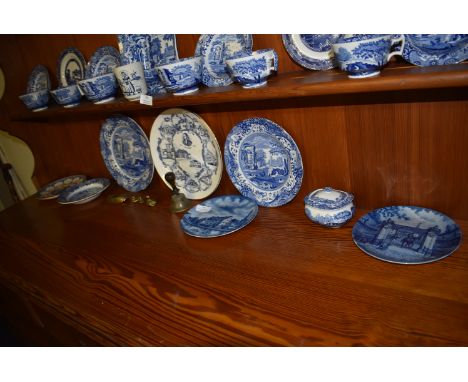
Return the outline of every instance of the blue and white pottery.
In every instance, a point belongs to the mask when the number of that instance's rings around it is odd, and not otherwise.
[[[57,201],[61,204],[83,204],[91,201],[99,197],[102,192],[110,185],[110,181],[105,178],[95,178],[80,183],[67,188],[60,194]]]
[[[66,87],[72,85],[77,84],[77,82],[85,78],[85,71],[86,63],[84,58],[81,52],[75,48],[71,47],[63,50],[60,54],[59,58],[57,62],[57,72],[58,82],[61,87]]]
[[[167,90],[175,95],[183,95],[192,93],[198,90],[198,86],[201,81],[201,67],[202,57],[189,57],[170,63],[158,66],[155,69],[161,81]]]
[[[100,144],[101,154],[107,168],[111,175],[121,187],[132,192],[137,192],[146,189],[151,182],[154,172],[154,166],[150,151],[150,146],[147,138],[141,127],[131,118],[121,115],[116,115],[107,119],[101,127],[100,136]]]
[[[308,69],[319,70],[325,70],[330,69],[336,66],[332,45],[340,35],[336,34],[283,34],[282,37],[283,43],[287,51],[293,60],[300,65]]]
[[[253,200],[239,195],[225,195],[206,200],[189,210],[183,217],[180,222],[182,230],[189,235],[202,238],[210,238],[217,237],[229,234],[239,230],[249,224],[256,216],[258,212],[258,206]]]
[[[40,91],[46,90],[50,90],[51,85],[50,84],[50,79],[48,71],[46,67],[42,65],[36,65],[33,69],[28,79],[26,93],[34,93]]]
[[[246,35],[240,34],[206,34],[201,36],[198,42],[195,55],[199,55],[203,58],[202,63],[202,83],[209,87],[226,86],[233,83],[233,79],[228,70],[225,61],[236,57],[243,52],[251,53],[252,49],[252,38],[246,38]]]
[[[28,109],[32,110],[34,112],[38,112],[44,110],[48,108],[49,96],[49,89],[41,90],[23,95],[20,95],[19,97]]]
[[[187,110],[175,108],[166,110],[157,117],[153,124],[150,135],[150,141],[151,151],[156,170],[167,186],[171,187],[165,178],[165,173],[172,172],[176,175],[176,185],[188,199],[201,199],[209,196],[216,190],[222,177],[223,167],[221,151],[217,140],[211,129],[201,117]]]
[[[114,73],[120,86],[120,88],[125,98],[131,101],[137,101],[143,93],[143,95],[147,95],[147,88],[144,73],[143,66],[141,62],[135,62],[125,65],[114,68]]]
[[[302,183],[303,173],[302,157],[296,144],[293,139],[282,127],[270,120],[263,118],[251,118],[238,123],[229,133],[225,142],[224,155],[227,172],[232,182],[241,194],[254,200],[261,206],[272,207],[284,205],[293,199],[298,192]]]
[[[419,264],[432,262],[448,256],[460,246],[462,234],[459,227],[452,219],[437,211],[426,208],[411,206],[392,206],[378,209],[371,212],[360,218],[354,226],[352,232],[353,239],[357,246],[366,253],[376,258],[389,262],[403,264]]]
[[[78,82],[79,87],[88,100],[96,104],[100,104],[112,101],[115,97],[118,87],[117,81],[114,74],[112,72],[107,74],[102,75],[92,78],[82,80]]]
[[[232,74],[239,83],[245,88],[254,88],[266,85],[268,76],[278,71],[278,57],[276,52],[272,49],[263,49],[250,53],[246,53],[241,56],[242,57],[226,60],[226,64]]]
[[[405,60],[415,65],[421,66],[442,65],[456,64],[468,59],[468,34],[405,34],[404,39],[402,55]]]
[[[340,37],[332,46],[337,61],[340,69],[347,72],[349,78],[366,78],[375,76],[380,74],[380,70],[388,61],[392,57],[396,55],[401,55],[402,51],[401,48],[391,52],[392,46],[397,43],[404,41],[401,37],[393,39],[392,35],[387,35],[375,36],[369,39],[356,38],[356,35],[351,35],[351,37]]]
[[[65,189],[72,186],[83,182],[86,180],[86,176],[82,175],[74,175],[59,179],[49,183],[40,189],[36,194],[36,198],[40,200],[45,200],[54,199],[58,197]]]
[[[85,78],[88,79],[94,78],[102,75],[112,73],[114,68],[121,66],[120,55],[117,49],[111,46],[102,46],[95,51],[92,56],[85,70]]]
[[[353,203],[354,196],[351,194],[344,191],[334,189],[330,187],[327,187],[313,191],[304,198],[305,208],[305,213],[310,220],[316,223],[329,227],[335,228],[340,227],[348,222],[353,216],[355,211],[355,207]]]
[[[55,90],[51,90],[50,93],[56,102],[66,108],[70,108],[79,105],[82,95],[79,89],[79,85],[73,84],[75,85],[71,85],[59,88]]]
[[[148,94],[152,96],[166,92],[158,76],[155,71],[155,67],[161,64],[176,61],[178,58],[176,39],[176,34],[117,34],[119,48],[121,55],[122,65],[137,62],[141,62],[143,66]]]

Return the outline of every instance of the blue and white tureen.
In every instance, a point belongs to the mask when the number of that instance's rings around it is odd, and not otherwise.
[[[336,190],[330,187],[326,187],[324,188],[315,190],[307,195],[304,200],[305,204],[305,212],[308,218],[314,222],[329,227],[337,228],[348,222],[353,216],[355,211],[355,207],[353,203],[354,196],[351,194],[344,191]]]

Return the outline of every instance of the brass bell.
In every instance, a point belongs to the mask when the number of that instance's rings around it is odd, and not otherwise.
[[[166,180],[170,185],[173,191],[172,191],[170,208],[171,212],[178,213],[186,210],[190,207],[190,203],[187,199],[184,194],[179,192],[179,190],[176,185],[175,180],[176,180],[174,172],[169,172],[164,175]]]

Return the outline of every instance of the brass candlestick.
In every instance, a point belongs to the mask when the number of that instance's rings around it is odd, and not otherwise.
[[[164,175],[166,180],[170,185],[172,189],[171,202],[170,208],[172,212],[176,213],[181,212],[186,210],[190,207],[190,203],[187,199],[183,193],[180,193],[178,188],[177,188],[175,180],[176,180],[174,172],[169,172]]]

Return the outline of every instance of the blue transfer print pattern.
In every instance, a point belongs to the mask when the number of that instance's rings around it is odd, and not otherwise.
[[[70,85],[77,84],[77,82],[85,78],[85,69],[86,65],[85,60],[81,52],[75,48],[71,47],[63,50],[60,55],[57,62],[57,78],[59,83],[61,87],[65,87]]]
[[[108,73],[112,73],[114,68],[121,66],[119,53],[115,47],[109,46],[103,46],[98,48],[92,56],[86,68],[86,78],[88,79]]]
[[[27,88],[27,93],[32,93],[37,92],[43,90],[49,90],[51,86],[50,83],[50,79],[48,71],[46,67],[42,65],[36,65],[33,69],[28,79]]]
[[[47,90],[41,90],[39,91],[19,96],[19,97],[23,102],[28,109],[35,110],[45,108],[47,107],[49,100],[49,91]]]
[[[36,198],[42,200],[57,198],[65,189],[74,185],[81,183],[87,179],[84,175],[74,175],[68,177],[62,178],[52,182],[46,185],[37,192]]]
[[[340,208],[352,202],[354,198],[352,194],[342,191],[333,189],[329,187],[325,187],[323,190],[321,189],[315,191],[307,195],[304,200],[305,204],[306,204],[312,207],[323,209],[335,209]],[[330,199],[322,198],[315,195],[323,191],[332,191],[337,193],[340,195],[335,199]]]
[[[54,99],[58,104],[66,106],[75,105],[79,104],[80,100],[82,96],[79,90],[78,85],[72,85],[67,87],[59,88],[50,92]]]
[[[309,210],[305,209],[306,214],[309,219],[317,223],[328,227],[335,228],[340,227],[350,220],[353,216],[355,211],[355,207],[351,207],[351,211],[346,210],[333,215],[319,215],[313,216]]]
[[[80,81],[79,84],[80,87],[90,101],[95,102],[101,101],[107,99],[114,97],[117,91],[118,87],[117,81],[113,73],[100,77]]]
[[[142,88],[138,85],[138,81],[142,79],[142,77],[138,75],[137,71],[132,71],[121,70],[121,81],[120,79],[121,85],[122,93],[126,96],[130,97],[131,96],[137,95],[142,93]]]
[[[110,185],[110,181],[105,178],[95,178],[80,183],[67,188],[60,194],[58,198],[58,202],[62,204],[70,204],[83,202],[92,200],[98,196]]]
[[[197,88],[201,78],[201,58],[197,57],[196,59],[190,58],[185,60],[181,60],[179,64],[173,64],[170,66],[165,66],[157,68],[156,70],[160,78],[167,90],[177,93],[192,88]]]

